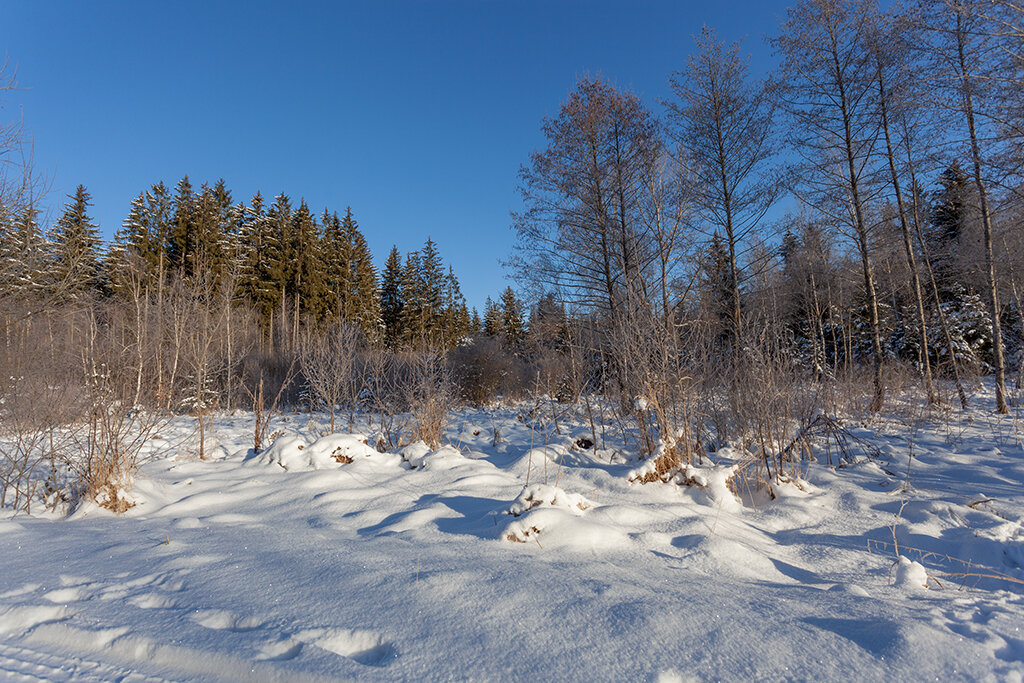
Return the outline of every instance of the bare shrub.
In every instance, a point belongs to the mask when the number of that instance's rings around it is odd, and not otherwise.
[[[440,446],[452,402],[452,383],[442,358],[432,353],[419,353],[408,358],[408,383],[405,387],[412,416],[412,424],[407,441],[422,441],[432,448],[436,448]]]
[[[508,352],[497,338],[481,335],[470,342],[457,347],[450,352],[448,358],[455,390],[461,400],[475,406],[483,406],[494,403],[499,396],[512,397],[522,395],[526,388],[525,376],[527,372],[526,364],[519,358]]]
[[[66,454],[69,469],[77,475],[78,487],[77,494],[119,514],[136,505],[127,495],[140,462],[140,454],[161,421],[155,414],[133,405],[118,395],[119,380],[105,369],[96,377],[92,387],[92,405],[85,425],[74,425],[69,432],[74,449]]]
[[[321,331],[307,330],[300,345],[299,362],[306,386],[311,406],[330,412],[330,431],[335,432],[336,411],[343,406],[349,411],[348,427],[350,431],[354,428],[354,412],[359,395],[363,387],[356,366],[357,353],[364,344],[363,335],[357,326],[346,322],[339,322]]]

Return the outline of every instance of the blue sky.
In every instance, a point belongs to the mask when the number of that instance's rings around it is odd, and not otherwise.
[[[695,33],[706,23],[727,40],[743,39],[756,71],[770,66],[771,57],[762,37],[776,29],[787,2],[746,0],[735,2],[549,2],[470,0],[459,2],[51,2],[8,0],[0,30],[0,45],[16,68],[21,89],[7,100],[0,118],[22,116],[33,138],[35,163],[51,180],[48,202],[53,214],[79,182],[94,195],[93,213],[109,239],[125,217],[131,198],[158,180],[173,184],[187,173],[196,185],[223,177],[239,202],[256,192],[305,197],[315,212],[351,205],[379,264],[394,243],[404,252],[419,247],[429,234],[457,272],[470,305],[478,306],[509,284],[499,263],[513,242],[508,212],[517,208],[516,173],[531,151],[541,145],[540,120],[555,112],[579,76],[599,74],[639,94],[658,112],[657,99],[667,95],[667,74],[683,67]]]

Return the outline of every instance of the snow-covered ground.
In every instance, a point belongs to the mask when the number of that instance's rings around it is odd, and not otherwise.
[[[195,428],[190,418],[177,418],[163,429],[131,492],[138,504],[120,517],[88,504],[66,518],[45,514],[0,518],[0,680],[529,680],[1023,680],[1024,671],[1024,455],[1017,417],[995,417],[986,403],[965,415],[933,416],[912,428],[894,419],[847,427],[879,450],[876,458],[854,441],[856,462],[830,467],[823,449],[806,468],[803,484],[778,487],[776,500],[750,499],[745,507],[722,486],[730,451],[717,454],[694,477],[709,483],[705,489],[628,482],[639,463],[624,453],[572,445],[590,425],[562,425],[563,435],[530,429],[513,408],[453,413],[445,446],[435,451],[415,445],[397,453],[378,454],[355,437],[326,436],[325,420],[295,413],[274,421],[280,437],[258,457],[250,454],[252,416],[217,415],[212,458],[199,462],[186,445]],[[911,444],[910,487],[904,486]]]

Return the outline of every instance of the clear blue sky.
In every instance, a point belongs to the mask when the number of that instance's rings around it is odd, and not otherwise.
[[[743,39],[757,71],[772,61],[762,36],[775,31],[787,3],[774,0],[726,2],[586,2],[467,0],[460,2],[55,2],[7,0],[0,25],[0,47],[17,68],[20,87],[0,113],[5,121],[21,114],[33,138],[36,166],[49,176],[51,216],[79,182],[94,196],[93,214],[109,239],[126,215],[131,198],[159,179],[172,185],[187,172],[195,184],[224,177],[237,202],[260,190],[268,197],[284,191],[296,201],[304,196],[315,212],[351,206],[380,265],[393,243],[403,252],[419,247],[429,234],[459,276],[471,307],[508,285],[499,262],[510,250],[509,211],[518,208],[517,169],[541,145],[540,120],[555,112],[579,76],[597,73],[637,93],[658,111],[657,99],[667,95],[667,75],[683,66],[694,35],[706,23],[727,40]]]

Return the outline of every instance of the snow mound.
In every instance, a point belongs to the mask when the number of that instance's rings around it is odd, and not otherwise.
[[[517,519],[508,525],[501,533],[502,540],[518,543],[535,543],[543,549],[559,549],[596,552],[615,550],[627,547],[630,543],[628,536],[618,529],[604,524],[590,522],[577,515],[560,508],[550,507],[540,507]]]
[[[430,449],[423,441],[417,441],[401,449],[400,454],[409,469],[438,470],[448,470],[463,465],[468,458],[456,447],[449,445],[442,446],[435,450]]]
[[[681,464],[676,466],[666,467],[664,457],[659,447],[659,454],[646,461],[638,468],[631,470],[626,477],[630,482],[645,483],[657,481],[701,489],[706,495],[708,503],[726,510],[737,511],[742,509],[742,504],[732,491],[729,484],[731,478],[735,475],[739,468],[736,464],[727,466],[710,464],[701,466],[690,464]]]
[[[265,450],[248,458],[245,463],[269,466],[276,465],[287,471],[305,471],[335,468],[340,464],[350,463],[359,458],[369,457],[378,453],[373,448],[367,445],[365,436],[354,434],[331,434],[320,438],[310,444],[299,435],[287,434],[280,436]]]
[[[372,457],[378,454],[375,448],[368,445],[366,436],[359,434],[336,433],[324,436],[319,439],[309,446],[310,457],[319,461],[325,457],[330,461],[343,464],[350,463],[359,458]]]
[[[427,458],[432,452],[429,446],[423,441],[416,441],[400,449],[399,453],[403,459],[411,469],[418,469],[423,467]]]
[[[904,556],[900,556],[897,565],[893,585],[901,589],[909,591],[914,590],[927,590],[928,586],[928,575],[924,566],[918,562],[910,560]]]
[[[593,507],[593,504],[581,495],[568,493],[557,487],[549,485],[537,484],[525,487],[509,508],[508,513],[516,518],[537,507],[552,507],[561,509],[578,515],[589,508]]]

